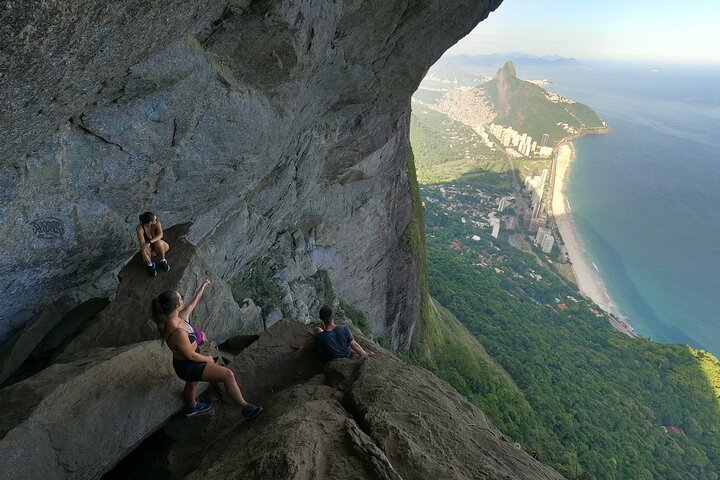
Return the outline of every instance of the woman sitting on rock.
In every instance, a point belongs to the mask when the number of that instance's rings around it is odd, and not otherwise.
[[[215,364],[213,358],[199,353],[198,346],[207,340],[204,334],[191,326],[189,322],[190,315],[197,305],[210,281],[206,280],[188,304],[184,306],[184,298],[179,292],[172,290],[165,290],[152,301],[153,319],[162,340],[167,343],[173,354],[173,366],[177,376],[186,382],[183,394],[186,405],[185,416],[189,417],[212,408],[212,404],[208,402],[198,402],[196,398],[198,381],[223,383],[229,396],[242,407],[242,413],[245,417],[252,418],[262,411],[262,408],[245,401],[232,371],[225,367]]]
[[[151,212],[145,212],[139,216],[140,223],[136,228],[136,232],[140,245],[140,253],[147,266],[150,275],[154,277],[158,274],[156,264],[152,261],[152,257],[157,256],[159,260],[159,265],[162,270],[169,271],[170,267],[165,257],[170,247],[163,239],[163,230],[161,225],[155,214]]]

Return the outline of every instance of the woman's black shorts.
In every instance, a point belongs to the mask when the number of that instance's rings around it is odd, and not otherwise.
[[[198,362],[190,360],[180,360],[173,358],[173,366],[176,373],[179,378],[187,382],[195,382],[200,381],[206,364],[205,362]]]

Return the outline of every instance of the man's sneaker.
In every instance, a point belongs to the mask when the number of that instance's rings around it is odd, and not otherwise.
[[[148,270],[151,277],[156,277],[157,275],[157,271],[155,263],[154,262],[148,265],[147,266]]]
[[[242,413],[244,417],[249,418],[253,418],[263,411],[263,408],[259,406],[249,403],[246,404],[246,405],[242,407]]]
[[[166,259],[164,259],[159,262],[159,264],[160,268],[164,271],[166,272],[170,270],[170,266]]]
[[[186,407],[184,415],[187,417],[191,417],[198,414],[206,411],[212,408],[213,404],[210,402],[198,402],[192,407]]]

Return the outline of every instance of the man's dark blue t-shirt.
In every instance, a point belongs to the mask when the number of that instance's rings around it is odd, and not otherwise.
[[[339,358],[345,358],[351,355],[350,343],[355,340],[349,328],[345,325],[338,325],[333,330],[325,331],[315,334],[313,338],[314,344],[323,358],[327,361]]]

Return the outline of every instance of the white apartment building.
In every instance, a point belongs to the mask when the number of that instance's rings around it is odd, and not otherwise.
[[[548,253],[549,254],[552,250],[554,243],[554,236],[551,234],[545,236],[541,244],[541,248],[544,253]]]

